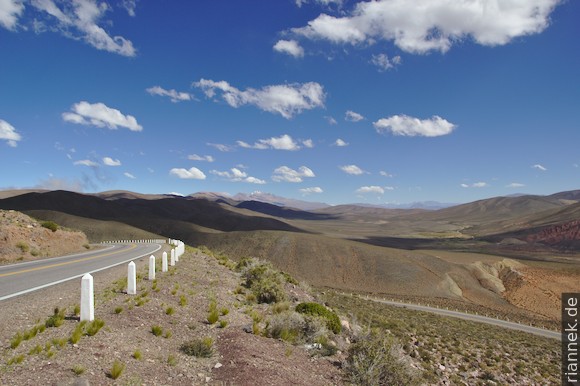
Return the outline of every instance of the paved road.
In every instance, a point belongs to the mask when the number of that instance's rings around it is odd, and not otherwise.
[[[434,313],[446,316],[454,317],[498,326],[511,329],[522,331],[540,336],[561,340],[561,333],[556,331],[548,330],[521,324],[493,318],[480,315],[476,315],[450,310],[441,309],[427,306],[403,303],[375,298],[365,298],[365,299],[386,304],[409,309]]]
[[[11,265],[0,266],[0,301],[79,277],[85,274],[102,270],[152,254],[161,248],[160,244],[146,243],[144,244],[116,244],[108,245],[103,249],[59,257]]]

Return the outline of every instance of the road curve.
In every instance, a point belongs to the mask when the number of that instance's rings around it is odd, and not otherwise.
[[[413,310],[435,313],[440,315],[458,318],[473,321],[480,322],[501,327],[525,332],[544,337],[561,340],[561,333],[555,331],[543,329],[517,323],[480,315],[476,315],[455,311],[420,305],[404,303],[368,297],[364,297],[364,299],[394,306],[401,307]]]
[[[149,243],[141,244],[112,244],[98,250],[58,257],[4,266],[0,266],[0,301],[83,276],[84,274],[96,272],[152,254],[161,248],[161,244]]]

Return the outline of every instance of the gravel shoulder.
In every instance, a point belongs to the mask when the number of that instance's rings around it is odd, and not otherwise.
[[[136,260],[138,276],[138,295],[127,295],[125,291],[126,265],[94,273],[95,293],[95,317],[104,321],[104,325],[95,336],[83,336],[74,345],[69,340],[79,323],[73,311],[80,299],[80,280],[73,280],[38,291],[0,302],[0,385],[71,385],[81,383],[93,385],[113,384],[182,385],[212,384],[243,385],[319,385],[342,384],[342,375],[338,365],[341,361],[340,352],[334,357],[316,357],[300,346],[293,346],[285,342],[245,332],[244,328],[253,323],[249,313],[250,307],[237,289],[241,281],[238,274],[219,264],[217,259],[189,248],[178,264],[165,273],[157,272],[157,281],[146,280],[147,264],[146,259]],[[48,328],[11,349],[11,343],[18,334],[24,335],[36,326],[42,325],[53,314],[55,307],[66,310],[63,326]],[[179,348],[184,342],[211,337],[213,344],[213,354],[208,359],[185,355]],[[221,311],[220,322],[210,325],[207,320],[209,306],[213,301]],[[115,360],[125,366],[121,374],[115,381],[110,375]],[[292,293],[294,302],[309,300],[309,295],[296,289]],[[159,337],[152,333],[152,326],[158,326],[163,331]],[[155,254],[159,262],[162,251]],[[222,320],[225,327],[219,327]]]

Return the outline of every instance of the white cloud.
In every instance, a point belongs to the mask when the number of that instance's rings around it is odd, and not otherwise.
[[[305,110],[309,110],[318,107],[324,107],[324,102],[326,95],[321,85],[315,82],[311,82],[300,84],[269,85],[259,89],[249,88],[243,91],[232,86],[226,81],[217,81],[202,79],[192,85],[202,89],[208,98],[213,98],[217,92],[221,92],[222,98],[232,107],[236,108],[248,104],[253,105],[264,111],[273,113],[277,113],[288,119]]]
[[[347,121],[354,122],[358,122],[362,120],[364,120],[364,116],[363,116],[360,114],[350,110],[347,110],[345,114],[345,120]]]
[[[121,166],[121,161],[117,159],[118,160],[115,160],[110,157],[104,157],[102,160],[104,165],[109,166]]]
[[[98,167],[99,165],[98,163],[87,159],[83,160],[75,161],[72,165],[79,166]]]
[[[274,137],[267,139],[261,139],[257,142],[251,145],[243,141],[237,141],[237,145],[244,148],[259,149],[261,150],[268,149],[282,150],[295,151],[300,149],[300,147],[296,141],[290,136],[286,134],[279,137]]]
[[[306,195],[314,193],[320,194],[318,193],[323,193],[323,189],[319,187],[311,187],[307,188],[304,188],[300,189],[300,193],[301,192],[305,195]]]
[[[343,140],[339,138],[334,142],[335,147],[336,146],[341,147],[345,147],[349,145],[349,143],[348,143]]]
[[[195,154],[191,154],[193,155],[188,155],[188,157],[187,157],[189,160],[198,161],[214,162],[214,158],[213,157],[209,155],[202,156]]]
[[[66,112],[62,114],[62,117],[65,121],[77,124],[88,125],[93,125],[99,127],[106,127],[110,129],[116,129],[119,127],[125,127],[132,131],[142,131],[142,126],[138,124],[136,118],[131,115],[124,115],[119,110],[109,107],[102,103],[96,103],[92,104],[85,101],[78,102],[71,107],[72,112]]]
[[[136,179],[137,177],[132,174],[128,172],[125,172],[124,175],[125,176],[130,179]]]
[[[541,171],[547,171],[547,168],[540,164],[536,164],[531,167]]]
[[[247,173],[237,168],[231,168],[230,171],[223,171],[211,170],[210,173],[226,179],[233,182],[244,182],[256,184],[266,184],[266,181],[256,178],[257,177],[248,176]]]
[[[272,180],[279,182],[291,182],[295,183],[302,182],[304,178],[310,178],[315,177],[314,172],[309,168],[305,166],[301,166],[297,171],[286,166],[282,166],[274,170],[274,174],[272,176]]]
[[[324,117],[330,125],[336,125],[337,123],[336,119],[331,116],[326,116]]]
[[[18,22],[18,18],[21,16],[24,11],[24,5],[22,1],[18,0],[0,0],[0,26],[1,26],[9,30],[15,30]]]
[[[464,188],[482,188],[490,186],[485,182],[475,182],[477,183],[469,184],[462,183],[460,186]]]
[[[170,98],[171,102],[176,103],[183,101],[188,101],[192,100],[192,95],[186,92],[179,92],[173,89],[167,90],[159,86],[156,86],[145,89],[151,95],[164,96]]]
[[[207,143],[207,145],[213,147],[222,152],[229,152],[235,149],[231,146],[223,144],[211,143]]]
[[[385,54],[382,53],[377,55],[373,55],[371,59],[371,63],[378,67],[380,73],[392,69],[401,64],[402,60],[400,56],[395,56],[391,59]]]
[[[340,7],[341,7],[344,1],[345,0],[312,0],[316,3],[320,5],[327,6],[331,6],[329,5],[334,4]],[[299,7],[309,2],[309,0],[295,0],[296,5]]]
[[[67,4],[61,8],[52,0],[32,0],[31,3],[36,9],[47,14],[47,20],[40,23],[57,21],[56,29],[60,31],[64,36],[77,40],[83,40],[97,49],[115,53],[125,56],[132,57],[136,55],[136,50],[133,46],[132,42],[120,36],[110,36],[99,24],[100,19],[111,9],[104,1],[99,3],[95,0],[75,0],[71,4]]]
[[[302,140],[303,145],[307,148],[313,148],[314,146],[313,140],[312,139]]]
[[[296,58],[304,57],[304,51],[303,49],[296,40],[279,40],[273,47],[274,50],[278,52],[287,54],[292,56]]]
[[[372,193],[383,194],[386,192],[385,191],[382,187],[378,186],[363,186],[356,190],[357,193]]]
[[[394,177],[394,175],[389,173],[385,171],[381,171],[378,173],[382,176],[392,178],[390,177]]]
[[[395,135],[406,136],[418,136],[433,137],[446,135],[451,133],[457,126],[438,116],[434,116],[429,119],[422,120],[417,118],[411,117],[404,115],[395,115],[388,118],[383,118],[373,123],[376,130],[380,133],[388,131]]]
[[[505,186],[508,188],[516,188],[525,187],[525,185],[521,183],[518,183],[515,182],[511,183]]]
[[[5,121],[0,118],[0,140],[6,140],[9,147],[17,147],[17,142],[21,140],[21,136],[12,125]]]
[[[206,175],[200,170],[198,168],[192,167],[190,169],[180,168],[172,168],[169,173],[181,179],[195,179],[202,180],[206,179]]]
[[[135,17],[136,15],[135,11],[136,7],[137,0],[122,0],[120,6],[124,8],[131,17]]]
[[[456,43],[471,39],[479,44],[487,46],[504,45],[518,37],[540,33],[548,26],[550,14],[560,0],[544,0],[516,1],[498,0],[491,2],[487,0],[456,1],[440,0],[419,0],[415,1],[393,0],[358,2],[349,15],[338,17],[322,14],[303,27],[292,29],[295,34],[314,40],[324,39],[337,44],[371,44],[379,40],[391,41],[402,50],[411,53],[426,53],[430,51],[446,52]]]
[[[355,165],[346,165],[344,166],[340,166],[340,169],[346,173],[352,175],[360,175],[365,173],[362,169]]]

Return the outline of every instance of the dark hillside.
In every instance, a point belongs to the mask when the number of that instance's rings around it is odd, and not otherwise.
[[[31,210],[49,210],[92,219],[117,221],[158,234],[155,224],[166,221],[182,221],[221,231],[250,230],[281,230],[299,232],[302,231],[276,219],[254,216],[250,216],[230,211],[217,203],[199,199],[190,199],[177,197],[155,200],[131,198],[121,198],[114,200],[105,200],[98,197],[65,191],[53,191],[45,193],[31,193],[0,200],[0,208],[24,211]]]

